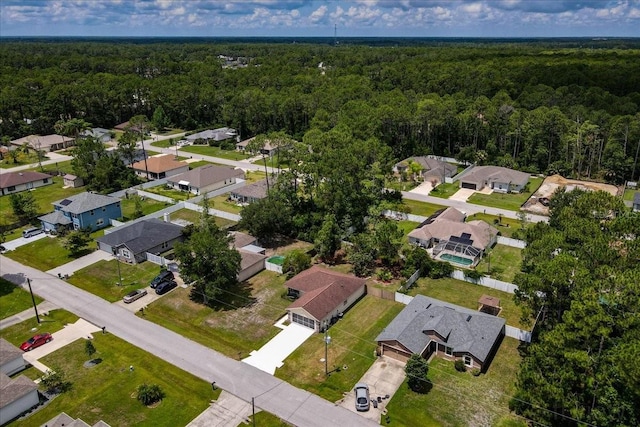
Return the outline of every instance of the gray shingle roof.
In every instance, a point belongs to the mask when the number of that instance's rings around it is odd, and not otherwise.
[[[236,130],[228,127],[219,128],[211,130],[207,130],[190,135],[184,138],[190,141],[194,141],[199,138],[206,139],[211,139],[217,141],[233,138],[237,135]]]
[[[55,211],[37,218],[40,220],[46,222],[50,224],[55,224],[66,225],[71,224],[71,220],[66,217],[61,211]]]
[[[237,169],[233,167],[210,165],[206,165],[184,173],[173,176],[167,180],[171,183],[178,183],[181,181],[189,182],[190,187],[201,188],[232,178],[244,178],[244,173],[241,169]]]
[[[379,335],[375,341],[397,341],[414,353],[421,354],[431,340],[426,332],[435,332],[443,337],[442,343],[453,348],[454,353],[459,352],[469,353],[482,362],[486,360],[493,346],[501,334],[505,323],[504,319],[448,303],[421,295],[417,295]]]
[[[640,205],[640,192],[636,192],[634,195],[633,203],[636,205]]]
[[[3,365],[18,358],[22,358],[23,352],[17,347],[7,341],[3,338],[0,338],[0,365]]]
[[[181,226],[160,220],[155,218],[137,222],[127,226],[122,227],[97,239],[98,242],[106,244],[113,247],[116,246],[126,245],[135,255],[144,252],[161,244],[177,238],[181,236],[183,228]]]
[[[400,166],[407,167],[410,161],[414,161],[422,166],[422,173],[426,173],[430,171],[438,172],[434,174],[435,176],[442,175],[443,171],[447,177],[453,176],[457,171],[457,167],[449,163],[436,159],[426,156],[414,156],[406,159],[396,164],[396,168]]]
[[[98,209],[121,201],[119,199],[114,197],[92,193],[85,192],[76,195],[70,196],[64,199],[53,202],[53,205],[61,207],[65,212],[76,214],[80,214],[94,209]]]
[[[0,408],[3,408],[35,390],[39,387],[32,380],[25,376],[21,375],[13,379],[9,378],[6,374],[0,372]]]
[[[262,199],[267,197],[267,182],[265,178],[265,180],[261,180],[232,191],[231,190],[231,194],[249,198]]]
[[[468,182],[475,182],[479,183],[484,181],[493,182],[510,183],[516,185],[526,185],[531,174],[503,167],[495,166],[474,166],[468,173],[461,178],[461,181]]]

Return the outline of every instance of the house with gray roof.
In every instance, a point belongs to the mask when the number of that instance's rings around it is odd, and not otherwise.
[[[110,130],[102,128],[93,128],[88,130],[83,131],[80,135],[84,137],[88,137],[96,139],[100,142],[105,143],[112,139]]]
[[[634,212],[640,212],[640,192],[636,192],[634,195],[633,202],[633,206],[632,208]]]
[[[189,135],[184,138],[192,143],[193,143],[197,140],[202,140],[207,143],[214,142],[219,142],[235,138],[237,137],[237,131],[234,129],[226,127],[220,128],[207,130]]]
[[[241,256],[241,261],[240,270],[237,276],[239,282],[245,281],[254,275],[265,269],[265,264],[267,256],[265,254],[266,250],[258,245],[257,239],[255,237],[248,234],[236,231],[230,232],[231,239],[231,246],[238,251]]]
[[[411,157],[395,164],[392,171],[398,174],[410,172],[409,167],[412,162],[418,163],[421,167],[421,171],[420,173],[425,181],[431,178],[435,178],[441,183],[445,182],[446,178],[453,177],[457,171],[457,167],[449,163],[427,156],[414,156],[416,157]]]
[[[42,223],[43,229],[47,232],[59,232],[62,228],[71,229],[89,229],[93,231],[108,227],[111,219],[116,219],[122,217],[122,213],[120,203],[120,199],[114,197],[88,192],[83,192],[52,203],[54,206],[54,211],[38,218]]]
[[[34,171],[23,171],[19,172],[11,172],[0,174],[0,194],[2,196],[32,189],[52,184],[53,183],[53,179],[50,175]]]
[[[491,189],[496,192],[509,193],[523,192],[530,178],[530,174],[503,167],[495,166],[474,166],[465,173],[460,179],[460,188],[464,188],[479,191],[486,187]]]
[[[4,373],[0,372],[0,425],[4,425],[39,404],[38,385],[33,381],[24,375],[20,375],[12,379]]]
[[[62,412],[55,417],[51,419],[41,426],[39,427],[109,427],[111,426],[102,420],[100,420],[91,426],[80,418],[75,419],[70,416],[64,412]]]
[[[25,369],[26,365],[23,356],[24,352],[17,347],[7,341],[3,338],[0,338],[0,372],[1,372],[7,375],[12,375]]]
[[[47,151],[53,151],[65,149],[75,144],[75,140],[72,138],[56,134],[52,134],[48,135],[31,135],[10,141],[10,144],[17,147],[21,147],[26,143],[30,145],[32,148]]]
[[[205,165],[184,173],[172,176],[167,179],[167,186],[174,189],[192,193],[196,195],[205,194],[235,183],[244,178],[244,173],[242,169],[227,166]]]
[[[427,359],[433,355],[450,360],[462,360],[468,368],[475,368],[486,371],[505,334],[505,319],[451,304],[421,295],[417,295],[413,299],[376,338],[382,354],[405,362],[413,354],[418,354]]]
[[[176,242],[181,242],[184,238],[181,226],[155,218],[135,222],[129,225],[123,225],[97,239],[98,248],[117,257],[119,260],[133,264],[145,261],[147,258],[146,254],[149,253],[156,255],[171,250]]]
[[[237,203],[244,204],[249,204],[267,197],[267,180],[266,179],[232,190],[229,194],[229,199]]]

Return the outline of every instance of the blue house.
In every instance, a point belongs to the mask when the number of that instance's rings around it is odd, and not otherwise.
[[[71,229],[81,229],[88,228],[93,231],[110,226],[110,219],[116,219],[122,217],[121,204],[119,198],[86,192],[84,192],[53,203],[55,211],[38,218],[42,223],[43,229],[48,232],[56,232],[64,228]]]

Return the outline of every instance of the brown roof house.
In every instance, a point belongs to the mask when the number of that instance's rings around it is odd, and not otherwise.
[[[265,269],[265,261],[267,257],[265,254],[265,249],[257,245],[257,239],[250,235],[240,232],[231,232],[232,242],[232,246],[241,254],[241,262],[240,271],[237,278],[240,283],[248,279],[254,275]]]
[[[6,195],[28,190],[47,185],[52,184],[53,180],[51,176],[43,173],[32,171],[23,171],[21,172],[14,172],[4,173],[0,175],[0,195]]]
[[[263,154],[270,157],[274,155],[279,149],[273,145],[267,140],[264,145],[260,150],[259,154]],[[250,143],[256,138],[253,137],[246,140],[236,143],[236,151],[247,152],[247,148]]]
[[[411,301],[378,336],[376,340],[383,355],[405,361],[413,354],[417,354],[427,359],[433,355],[450,360],[462,360],[468,368],[486,371],[505,334],[505,319],[448,303],[421,295],[417,295]]]
[[[498,230],[484,221],[478,220],[465,222],[466,215],[454,208],[450,207],[432,216],[408,234],[409,243],[428,248],[432,248],[432,257],[465,267],[474,266],[479,262],[486,249],[492,247],[497,241]]]
[[[341,273],[315,265],[310,268],[298,274],[284,284],[288,289],[288,294],[296,299],[287,309],[290,321],[313,329],[319,333],[329,327],[333,321],[365,294],[366,290],[365,284],[366,280],[352,275]]]
[[[150,179],[162,179],[183,173],[188,172],[189,167],[187,162],[175,160],[174,156],[170,154],[160,154],[146,159],[146,166],[145,164],[145,159],[134,163],[131,166],[134,170],[136,174],[142,177],[146,177],[146,168],[148,168]]]
[[[529,180],[530,174],[503,167],[493,166],[474,166],[465,173],[460,179],[460,187],[479,191],[488,186],[493,191],[505,193],[511,192],[516,193],[524,191]]]
[[[42,136],[38,135],[30,135],[25,137],[10,141],[10,144],[16,146],[22,146],[26,143],[29,143],[33,148],[46,151],[53,151],[65,149],[75,144],[75,139],[56,134],[51,134]]]
[[[229,199],[236,202],[236,203],[247,204],[263,199],[267,197],[267,180],[265,179],[249,184],[231,191],[229,194]]]
[[[231,167],[211,165],[206,165],[184,173],[174,175],[167,180],[167,186],[177,190],[190,192],[196,195],[204,194],[236,183],[238,179],[244,179],[244,173],[242,169],[238,169]]]
[[[445,182],[446,178],[453,177],[457,171],[457,167],[449,163],[427,156],[417,156],[408,158],[394,165],[393,172],[400,174],[407,172],[410,163],[415,162],[419,164],[422,169],[421,173],[425,181],[431,178],[435,178],[441,183]]]

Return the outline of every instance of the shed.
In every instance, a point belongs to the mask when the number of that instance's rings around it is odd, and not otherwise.
[[[496,316],[500,313],[501,309],[500,303],[500,299],[498,298],[487,295],[482,295],[478,301],[479,307],[479,311]]]

